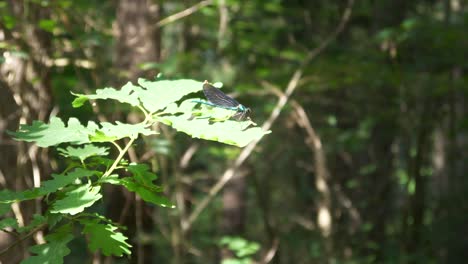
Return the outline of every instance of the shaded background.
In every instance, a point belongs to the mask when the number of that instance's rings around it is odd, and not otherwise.
[[[117,88],[140,77],[152,79],[160,72],[168,78],[188,78],[223,82],[228,92],[254,111],[252,117],[259,125],[270,124],[273,132],[248,151],[216,143],[194,139],[163,126],[159,128],[161,136],[141,139],[130,152],[128,160],[149,163],[177,209],[155,208],[118,188],[108,189],[100,210],[115,221],[128,226],[127,234],[133,245],[132,263],[218,263],[230,257],[234,263],[377,263],[463,263],[468,256],[466,155],[468,122],[466,115],[468,52],[468,2],[461,0],[392,0],[246,1],[238,0],[172,1],[140,0],[88,1],[9,0],[0,2],[0,187],[19,190],[38,186],[55,171],[62,171],[67,163],[53,151],[10,139],[5,130],[17,130],[19,124],[38,120],[47,121],[53,114],[65,119],[76,115],[84,124],[87,120],[137,122],[141,118],[124,105],[101,103],[81,109],[72,109],[72,92],[91,93],[96,89],[111,86]],[[98,263],[125,263],[129,261],[106,258],[87,252],[84,241],[73,241],[67,263],[83,263],[83,258]],[[41,212],[41,201],[15,205],[14,212],[20,223],[29,223],[32,214]],[[36,235],[0,257],[6,263],[14,263],[28,254],[26,248],[40,240]],[[16,241],[8,234],[0,232],[0,249]],[[225,184],[219,181],[224,174],[230,180]],[[241,256],[239,250],[255,253]],[[232,165],[244,157],[239,167]],[[230,248],[219,241],[232,242]]]

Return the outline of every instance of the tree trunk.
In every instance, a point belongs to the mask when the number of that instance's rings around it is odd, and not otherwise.
[[[157,72],[145,72],[139,67],[143,63],[150,63],[159,62],[161,45],[161,35],[160,28],[155,26],[160,17],[160,6],[149,0],[119,0],[117,4],[117,12],[116,59],[116,65],[120,72],[117,87],[128,81],[136,82],[137,78],[144,78],[153,79]],[[141,240],[139,235],[147,234],[152,232],[153,226],[151,215],[153,211],[146,204],[133,194],[120,188],[113,188],[110,190],[112,198],[108,208],[113,219],[117,219],[122,223],[129,227],[127,234],[134,243],[134,253],[131,260],[132,263],[153,263],[152,258],[154,252],[151,243],[145,243]],[[138,162],[139,157],[135,150],[131,150],[131,161]],[[124,207],[116,207],[115,204],[122,204]]]

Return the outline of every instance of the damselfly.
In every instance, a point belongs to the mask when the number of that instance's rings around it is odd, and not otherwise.
[[[193,100],[193,102],[199,103],[215,107],[231,110],[236,112],[230,117],[236,120],[241,121],[245,119],[250,111],[250,109],[241,104],[234,99],[229,96],[225,94],[220,90],[216,88],[206,81],[203,84],[203,91],[208,101],[197,100]]]

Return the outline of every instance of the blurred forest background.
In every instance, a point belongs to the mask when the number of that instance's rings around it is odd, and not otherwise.
[[[164,126],[160,127],[160,135],[143,139],[131,150],[128,160],[150,163],[167,195],[177,205],[176,209],[158,208],[146,204],[134,195],[115,188],[106,191],[102,213],[129,228],[125,232],[133,246],[131,259],[112,259],[87,252],[84,241],[73,241],[66,263],[128,263],[218,263],[230,257],[230,263],[463,263],[468,256],[467,149],[468,139],[467,98],[468,86],[468,2],[463,0],[326,0],[309,1],[303,0],[208,0],[198,1],[124,0],[102,1],[66,0],[0,0],[0,188],[20,190],[37,186],[54,172],[63,171],[66,165],[56,152],[23,142],[15,142],[5,133],[33,120],[49,121],[50,116],[77,117],[85,124],[89,120],[137,122],[141,118],[124,106],[98,103],[83,109],[72,109],[73,93],[92,93],[99,88],[120,86],[141,77],[153,79],[159,72],[172,79],[185,78],[223,82],[228,92],[253,111],[252,117],[259,125],[270,124],[272,132],[253,147],[243,149],[191,138]],[[27,247],[37,242],[33,236],[0,256],[3,263],[15,263],[27,255]],[[40,202],[15,205],[15,216],[26,224],[40,208]],[[9,234],[0,232],[0,250],[17,241]]]

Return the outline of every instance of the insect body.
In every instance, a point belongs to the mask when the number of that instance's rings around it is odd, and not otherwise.
[[[210,84],[206,80],[203,84],[203,91],[208,101],[195,100],[192,102],[200,103],[211,106],[225,109],[232,110],[237,112],[231,117],[239,121],[244,120],[247,116],[250,111],[250,109],[241,104],[234,99],[224,93]]]

